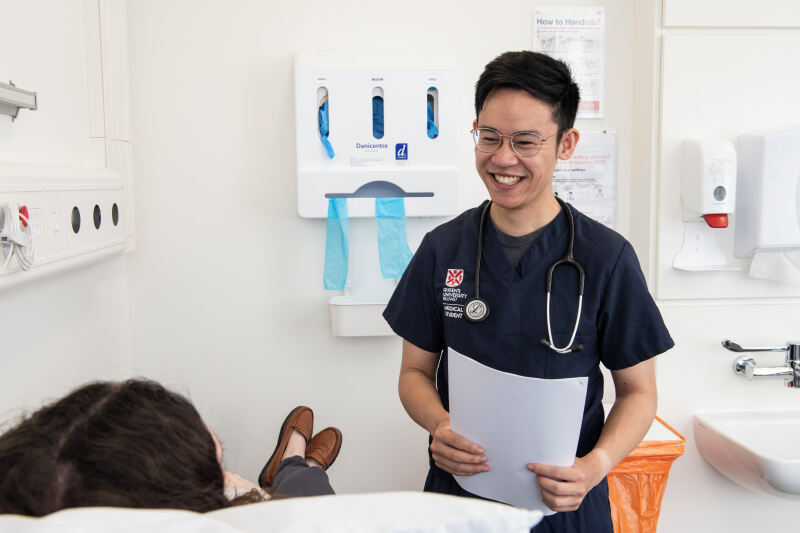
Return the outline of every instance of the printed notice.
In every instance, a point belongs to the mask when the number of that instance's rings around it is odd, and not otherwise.
[[[604,56],[604,38],[605,30],[604,7],[543,7],[534,9],[533,30],[533,50],[544,53],[552,57],[563,60],[570,66],[573,76],[580,87],[581,99],[578,110],[578,118],[603,118]]]
[[[579,211],[611,228],[616,228],[616,151],[617,141],[615,132],[582,132],[575,151],[569,160],[560,160],[554,170],[553,189],[558,196],[576,207]]]

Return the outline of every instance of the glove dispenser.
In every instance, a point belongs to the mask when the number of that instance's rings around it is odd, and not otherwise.
[[[458,78],[453,55],[448,53],[325,53],[297,55],[295,62],[295,100],[298,214],[304,218],[327,218],[323,288],[343,292],[329,299],[333,335],[346,336],[393,335],[380,314],[412,256],[406,233],[406,217],[450,216],[459,213],[458,144],[467,137],[467,125],[458,116]]]
[[[466,136],[465,126],[458,116],[458,78],[452,53],[417,53],[353,54],[325,53],[297,55],[295,62],[295,93],[298,214],[307,218],[326,218],[329,198],[361,199],[349,202],[349,217],[370,217],[374,215],[374,197],[405,197],[406,216],[449,216],[459,213],[458,140]]]

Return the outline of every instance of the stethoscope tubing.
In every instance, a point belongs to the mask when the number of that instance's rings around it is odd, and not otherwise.
[[[482,211],[479,229],[479,237],[477,245],[477,249],[475,270],[474,291],[475,298],[480,298],[479,287],[480,268],[482,260],[483,237],[486,223],[489,211],[493,201],[489,201]]]
[[[548,339],[541,339],[541,343],[556,352],[562,354],[582,350],[582,345],[573,346],[579,324],[582,311],[582,303],[585,281],[585,273],[583,268],[574,258],[573,254],[575,231],[573,216],[567,204],[560,198],[556,196],[556,199],[567,216],[569,231],[567,251],[564,256],[549,266],[546,276],[546,318]],[[578,299],[578,308],[572,333],[569,342],[563,347],[557,347],[554,343],[551,329],[550,308],[550,298],[552,290],[552,279],[554,270],[560,265],[569,265],[575,267],[579,276]],[[474,286],[474,297],[466,302],[464,316],[470,322],[481,322],[488,316],[489,310],[488,302],[480,297],[480,271],[485,227],[492,201],[489,201],[482,211],[477,244]],[[473,313],[469,310],[474,308],[479,310]]]

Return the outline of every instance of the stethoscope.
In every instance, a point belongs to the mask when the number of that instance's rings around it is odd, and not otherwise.
[[[573,249],[575,233],[573,215],[565,202],[561,198],[555,197],[566,214],[569,227],[569,237],[567,250],[564,256],[550,265],[546,277],[546,301],[547,309],[546,314],[548,339],[541,339],[540,343],[561,354],[571,352],[581,351],[583,346],[579,344],[573,347],[574,342],[581,315],[585,276],[583,268],[573,257]],[[550,301],[553,273],[555,268],[563,264],[570,265],[577,269],[579,275],[578,308],[572,335],[567,345],[561,348],[555,346],[551,331],[550,308]],[[489,313],[489,306],[486,300],[480,298],[479,290],[480,286],[479,278],[485,227],[492,201],[489,201],[482,211],[478,236],[474,288],[474,297],[467,300],[464,306],[464,316],[468,322],[477,323],[486,319]]]

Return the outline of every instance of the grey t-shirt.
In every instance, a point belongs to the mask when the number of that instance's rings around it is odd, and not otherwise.
[[[495,226],[495,228],[498,238],[509,261],[514,268],[517,267],[522,257],[528,250],[546,225],[531,233],[517,237],[511,236],[504,233]]]

